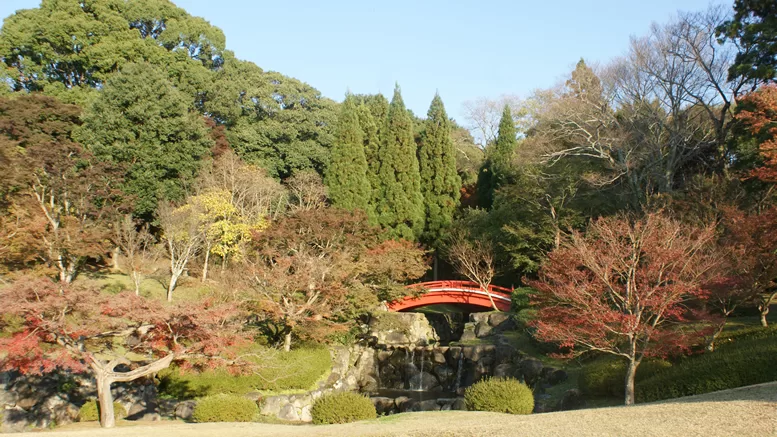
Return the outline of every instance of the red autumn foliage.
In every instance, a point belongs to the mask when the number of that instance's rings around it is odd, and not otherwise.
[[[6,264],[28,269],[42,262],[57,273],[62,283],[72,282],[86,258],[98,258],[108,250],[110,225],[124,206],[118,186],[121,182],[121,173],[117,167],[96,160],[79,144],[72,139],[73,130],[80,125],[80,109],[72,105],[66,105],[53,98],[36,95],[26,95],[13,100],[0,98],[0,153],[9,163],[0,187],[0,194],[4,191],[9,215],[2,224],[8,237]]]
[[[325,337],[325,332],[341,330],[361,312],[376,305],[380,299],[396,298],[403,282],[414,280],[423,275],[427,269],[424,257],[425,253],[418,245],[409,242],[383,241],[379,229],[369,225],[363,213],[328,208],[301,210],[272,224],[268,229],[254,236],[254,250],[256,255],[250,265],[256,309],[261,310],[269,320],[281,327],[285,349],[289,350],[292,333],[319,339]]]
[[[538,280],[526,282],[538,291],[533,299],[539,310],[534,324],[539,340],[560,343],[567,357],[590,351],[615,355],[627,360],[629,364],[625,397],[626,404],[634,403],[634,374],[643,358],[685,351],[698,338],[691,329],[681,329],[691,313],[687,303],[707,300],[709,294],[701,286],[711,279],[718,261],[708,248],[714,235],[713,227],[694,229],[655,213],[634,221],[625,216],[601,218],[591,223],[585,235],[574,231],[559,249],[552,251],[540,271]]]
[[[726,252],[723,283],[712,290],[733,301],[729,304],[752,302],[758,307],[762,325],[767,326],[767,317],[770,306],[777,298],[777,251],[777,206],[760,212],[749,213],[733,208],[725,208],[722,223],[724,231],[721,237],[721,245]]]
[[[752,175],[766,182],[777,183],[777,83],[763,86],[742,98],[738,103],[742,109],[737,114],[736,118],[748,128],[752,136],[758,140],[760,153],[764,161],[764,165],[752,171]]]
[[[239,366],[243,364],[231,352],[244,341],[240,334],[242,325],[233,306],[214,306],[207,302],[170,306],[126,292],[116,295],[109,295],[93,289],[69,285],[62,290],[48,279],[23,279],[2,289],[0,294],[3,310],[0,326],[10,337],[0,339],[0,370],[17,370],[27,374],[38,374],[61,370],[77,372],[91,371],[96,380],[101,410],[101,424],[107,428],[114,425],[110,385],[114,382],[126,382],[157,372],[175,362],[185,367]]]

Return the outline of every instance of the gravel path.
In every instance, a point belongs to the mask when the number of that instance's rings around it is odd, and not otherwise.
[[[674,436],[691,437],[742,436],[777,437],[777,382],[670,401],[636,406],[593,409],[522,416],[477,412],[441,412],[409,413],[385,417],[377,420],[341,425],[321,426],[305,425],[301,426],[233,423],[192,424],[161,422],[151,425],[128,424],[112,430],[85,428],[86,424],[77,424],[52,432],[24,434],[28,436],[83,437],[109,436],[114,437],[194,437],[217,436],[240,437],[301,436],[310,437],[403,436],[596,436]]]

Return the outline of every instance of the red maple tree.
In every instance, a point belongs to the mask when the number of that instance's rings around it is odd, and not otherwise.
[[[72,132],[80,123],[80,109],[76,106],[64,104],[53,98],[34,94],[14,99],[0,98],[0,153],[8,163],[0,191],[4,193],[8,216],[2,224],[8,237],[6,263],[29,268],[42,262],[55,271],[61,283],[69,283],[74,279],[87,258],[99,258],[109,249],[110,224],[125,205],[118,188],[121,182],[121,175],[118,168],[108,163],[98,161],[82,146],[72,139]]]
[[[692,313],[687,303],[706,299],[708,295],[701,285],[709,280],[717,265],[717,258],[707,249],[714,235],[713,227],[698,229],[690,228],[654,212],[637,221],[625,216],[601,218],[591,223],[585,235],[574,231],[558,249],[552,252],[540,270],[538,279],[527,283],[538,291],[533,299],[538,308],[536,321],[537,337],[544,341],[557,342],[568,357],[591,351],[619,356],[628,362],[626,381],[625,400],[626,405],[634,404],[634,379],[636,370],[645,357],[667,355],[685,350],[695,339],[692,330],[679,329]]]
[[[243,363],[231,351],[241,343],[240,323],[234,306],[213,306],[207,302],[170,306],[126,292],[114,296],[72,284],[62,290],[48,279],[39,278],[21,280],[0,290],[0,300],[3,304],[3,314],[0,318],[0,328],[10,336],[0,339],[0,370],[16,370],[24,374],[41,374],[56,371],[91,372],[96,381],[101,427],[111,427],[115,425],[111,384],[115,382],[128,382],[157,372],[178,361],[183,367],[227,366],[238,369]]]
[[[262,314],[266,320],[277,326],[286,351],[290,350],[292,334],[320,337],[346,327],[359,314],[377,305],[380,300],[392,300],[399,297],[398,292],[408,293],[401,285],[422,276],[427,269],[424,251],[416,244],[404,241],[382,241],[380,230],[368,224],[366,214],[330,208],[318,208],[299,211],[274,223],[266,230],[256,234],[253,243],[253,253],[247,269],[249,279],[252,284],[249,300],[251,308]]]
[[[762,166],[753,170],[751,175],[766,182],[773,183],[777,182],[777,83],[763,86],[738,101],[740,109],[735,117],[746,126],[753,137],[758,141],[760,154],[764,161]]]
[[[771,304],[777,300],[777,251],[777,206],[763,211],[749,213],[733,208],[726,209],[721,223],[724,230],[720,240],[727,252],[723,295],[742,303],[749,302],[755,303],[759,311],[761,324],[765,327],[768,325],[767,318]]]

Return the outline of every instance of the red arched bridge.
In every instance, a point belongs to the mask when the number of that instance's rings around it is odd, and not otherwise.
[[[489,295],[498,309],[502,311],[509,311],[511,306],[511,296],[512,290],[502,287],[490,285],[487,290],[483,290],[477,283],[466,281],[434,281],[410,285],[406,288],[415,289],[423,289],[427,291],[418,297],[410,296],[388,303],[389,311],[401,311],[434,304],[464,304],[488,308],[493,308]]]

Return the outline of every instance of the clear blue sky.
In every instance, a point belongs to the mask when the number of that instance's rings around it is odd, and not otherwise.
[[[278,71],[309,83],[331,98],[341,100],[347,89],[357,93],[382,92],[390,97],[395,81],[401,85],[406,105],[418,115],[424,116],[436,89],[441,95],[450,115],[461,121],[462,102],[480,97],[497,97],[502,94],[516,94],[525,98],[533,89],[551,86],[571,70],[580,57],[593,62],[603,62],[624,52],[630,36],[646,34],[652,22],[666,22],[677,10],[692,11],[705,9],[711,0],[396,0],[386,1],[352,0],[174,0],[176,4],[194,15],[203,17],[226,32],[228,46],[239,58],[253,61],[264,69]],[[36,7],[40,0],[0,0],[0,16],[6,17],[18,9]]]

